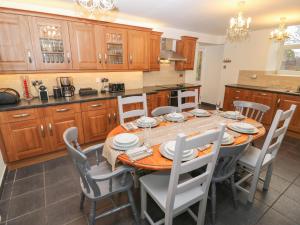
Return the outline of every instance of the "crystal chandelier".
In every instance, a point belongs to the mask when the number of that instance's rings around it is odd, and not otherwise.
[[[244,18],[242,11],[240,11],[237,16],[231,18],[230,21],[230,25],[228,29],[227,30],[227,39],[230,41],[241,41],[247,39],[249,35],[249,29],[251,21],[251,19],[250,17],[246,18],[248,19]],[[243,7],[245,3],[246,2],[243,1],[239,2],[239,7],[242,8],[242,5]]]
[[[75,0],[73,1],[77,3],[86,9],[90,12],[93,13],[96,9],[106,11],[112,10],[116,8],[116,4],[117,0]]]
[[[280,19],[280,23],[278,28],[273,30],[270,34],[270,39],[275,40],[273,41],[277,41],[279,42],[284,41],[289,38],[289,33],[288,33],[286,28],[285,26],[285,22],[286,18],[285,17],[281,17]]]

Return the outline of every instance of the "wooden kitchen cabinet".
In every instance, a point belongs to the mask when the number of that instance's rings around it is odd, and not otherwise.
[[[240,100],[241,101],[251,101],[251,91],[244,89],[227,87],[226,86],[224,99],[223,106],[223,110],[230,111],[234,110],[234,107],[233,102],[236,101]]]
[[[9,71],[30,71],[35,69],[35,58],[32,49],[32,45],[30,36],[30,32],[28,22],[28,17],[26,16],[0,13],[0,72]]]
[[[150,71],[159,71],[160,69],[160,58],[161,38],[162,32],[154,32],[152,31],[150,35]]]
[[[181,39],[176,42],[176,52],[186,58],[186,61],[177,61],[175,64],[175,70],[193,70],[194,68],[194,62],[195,56],[196,44],[197,38],[194,37],[182,36]]]
[[[293,132],[300,133],[300,98],[299,96],[285,95],[281,94],[283,95],[278,95],[278,97],[279,109],[286,110],[288,110],[292,104],[295,104],[297,107],[292,119],[289,126],[289,130]]]
[[[139,70],[148,71],[149,69],[150,59],[149,55],[150,39],[150,32],[137,30],[128,30],[128,57],[129,63],[128,68],[134,70]]]
[[[96,46],[96,35],[95,26],[92,24],[84,23],[70,22],[69,25],[70,40],[71,46],[72,55],[73,69],[97,69],[98,65],[98,60],[97,56],[99,52],[97,51]]]
[[[35,55],[36,63],[36,70],[59,70],[72,69],[72,64],[69,39],[69,34],[67,22],[62,20],[50,19],[38,17],[29,17],[30,23],[31,37]]]
[[[170,91],[159,91],[159,93],[157,95],[157,106],[169,106],[170,104]]]

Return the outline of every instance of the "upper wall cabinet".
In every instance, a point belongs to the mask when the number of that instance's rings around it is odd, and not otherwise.
[[[184,56],[187,60],[184,62],[176,62],[175,65],[175,69],[178,70],[192,70],[194,69],[194,65],[195,51],[197,38],[185,36],[183,36],[182,35],[181,40],[177,41],[176,46],[176,52]]]
[[[151,32],[150,39],[150,71],[159,71],[160,69],[160,51],[161,37],[162,33],[160,32]]]
[[[47,70],[72,69],[71,53],[70,52],[69,35],[67,22],[60,20],[51,19],[36,17],[30,17],[30,26],[33,46],[35,54],[36,60],[36,70]]]
[[[128,47],[129,65],[129,69],[137,70],[141,70],[148,71],[149,69],[150,59],[149,55],[150,39],[150,32],[145,31],[133,30],[128,30]]]
[[[95,26],[92,24],[82,23],[71,22],[69,25],[70,38],[72,54],[73,68],[76,69],[97,69],[98,65],[97,54],[98,52],[96,48],[96,37]]]
[[[28,23],[28,20],[26,16],[9,14],[0,13],[0,71],[6,71],[35,70],[35,62],[33,54]]]

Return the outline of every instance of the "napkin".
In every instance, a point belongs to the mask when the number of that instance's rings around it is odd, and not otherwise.
[[[127,150],[126,153],[127,155],[131,161],[135,161],[149,156],[153,154],[153,150],[146,147],[146,146],[143,146],[139,147]]]

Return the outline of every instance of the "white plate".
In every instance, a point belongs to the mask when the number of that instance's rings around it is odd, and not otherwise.
[[[134,134],[127,133],[123,133],[121,134],[116,135],[113,139],[113,143],[115,143],[119,145],[130,145],[137,141],[140,138]]]
[[[124,151],[138,147],[140,147],[143,143],[143,141],[139,140],[136,145],[131,146],[127,147],[129,146],[117,146],[113,143],[110,143],[110,147],[114,149],[114,150],[123,151]]]
[[[224,141],[222,141],[222,145],[228,145],[233,144],[235,139],[234,138],[232,135],[228,140]]]
[[[250,132],[254,130],[255,130],[255,126],[252,125],[248,123],[243,122],[239,122],[237,123],[233,123],[232,126],[236,127],[236,128],[241,130],[250,131]]]
[[[165,115],[165,119],[168,121],[173,122],[183,122],[185,119],[184,115],[179,113],[176,113],[176,115],[174,118],[171,114],[175,115],[173,114],[175,113],[172,113]],[[181,116],[177,116],[177,114],[179,115]]]
[[[160,151],[161,155],[168,159],[173,160],[173,157],[175,156],[168,154],[168,153],[165,149],[165,147],[163,143],[160,147]],[[193,159],[197,157],[198,156],[198,152],[195,148],[192,152],[194,154],[191,154],[191,155],[187,157],[183,157],[182,160],[183,161],[188,161]]]
[[[227,111],[220,114],[220,115],[226,118],[233,119],[243,119],[246,117],[244,116],[239,112],[237,111]]]
[[[143,124],[151,124],[156,123],[156,120],[154,118],[148,117],[142,116],[144,117],[142,117],[138,119],[137,120],[138,123]]]
[[[230,127],[230,129],[240,133],[251,134],[255,134],[259,132],[259,130],[255,127],[256,128],[252,131],[250,131],[242,130],[234,126],[231,125],[233,124],[229,124],[227,125],[229,129]]]
[[[136,141],[130,144],[119,144],[113,141],[113,143],[112,143],[115,147],[124,148],[129,148],[133,146],[137,146],[136,145],[139,141],[139,139],[136,140]]]
[[[166,150],[172,155],[174,155],[176,142],[175,140],[170,140],[172,141],[165,142],[165,150]],[[190,155],[191,150],[186,150],[182,153],[184,153],[183,155],[184,157],[188,155],[189,153]]]
[[[191,113],[195,116],[200,117],[206,117],[211,115],[208,111],[201,109],[195,109],[189,112]]]

